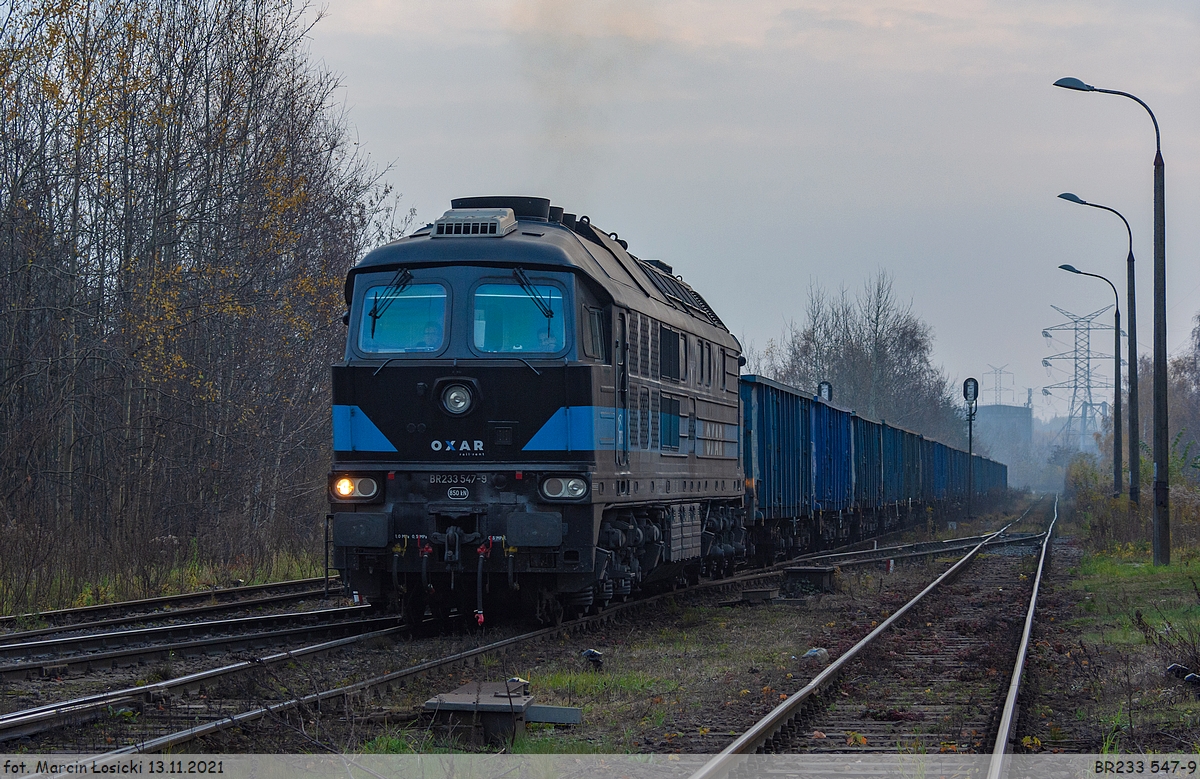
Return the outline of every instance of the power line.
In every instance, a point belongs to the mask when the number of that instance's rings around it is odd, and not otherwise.
[[[1014,374],[1005,370],[1008,364],[998,367],[989,364],[990,371],[984,374],[992,376],[992,389],[994,393],[994,405],[1003,405],[1003,392],[1013,392],[1015,402],[1015,378]],[[1006,375],[1014,378],[1007,387],[1004,386],[1003,377]]]
[[[1043,359],[1042,365],[1050,369],[1052,361],[1073,360],[1073,373],[1069,380],[1043,387],[1043,395],[1050,396],[1052,390],[1061,389],[1070,390],[1071,396],[1067,420],[1062,432],[1064,445],[1079,450],[1092,433],[1100,429],[1099,418],[1102,407],[1106,412],[1107,402],[1099,405],[1094,402],[1093,389],[1111,389],[1113,385],[1105,378],[1097,376],[1092,366],[1092,360],[1111,360],[1113,356],[1091,351],[1090,346],[1091,331],[1112,329],[1111,325],[1096,324],[1094,320],[1113,307],[1108,306],[1086,315],[1077,315],[1056,306],[1051,307],[1067,318],[1068,322],[1043,329],[1042,336],[1053,341],[1052,331],[1073,331],[1074,347],[1072,351],[1052,355]]]

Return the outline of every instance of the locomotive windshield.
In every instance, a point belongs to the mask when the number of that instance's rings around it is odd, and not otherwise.
[[[359,338],[359,349],[364,352],[437,352],[444,344],[447,294],[444,285],[433,283],[420,283],[402,287],[394,284],[380,284],[367,289],[364,300],[366,310],[361,319]]]
[[[558,287],[544,284],[524,286],[517,283],[490,283],[481,285],[476,289],[474,297],[474,344],[477,350],[488,352],[513,352],[558,353],[565,345],[565,333],[562,292]]]

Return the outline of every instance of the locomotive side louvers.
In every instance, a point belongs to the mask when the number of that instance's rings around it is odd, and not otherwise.
[[[701,508],[697,503],[672,505],[668,509],[668,518],[664,559],[669,562],[677,562],[701,557]]]

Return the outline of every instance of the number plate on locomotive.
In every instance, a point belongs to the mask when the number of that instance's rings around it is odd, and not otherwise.
[[[465,473],[453,473],[449,474],[429,474],[429,484],[444,484],[448,485],[459,484],[485,484],[487,481],[487,474]]]

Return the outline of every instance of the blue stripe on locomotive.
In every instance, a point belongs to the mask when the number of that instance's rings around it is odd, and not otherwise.
[[[525,451],[586,451],[613,450],[615,446],[618,416],[624,422],[624,411],[610,408],[590,406],[572,406],[559,408],[521,449]]]
[[[333,448],[337,451],[396,452],[396,448],[360,408],[356,405],[332,405]]]

